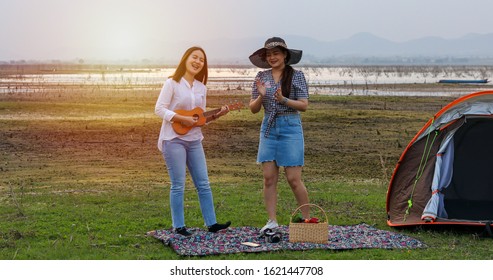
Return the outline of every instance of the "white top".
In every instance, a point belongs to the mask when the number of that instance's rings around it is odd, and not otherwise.
[[[200,127],[193,127],[186,135],[180,135],[175,132],[172,127],[172,123],[171,119],[175,116],[175,110],[191,110],[197,107],[202,108],[205,112],[206,104],[206,93],[207,89],[204,84],[196,80],[193,81],[192,87],[183,77],[179,83],[170,78],[165,81],[155,106],[155,113],[163,119],[158,142],[158,148],[161,152],[163,149],[163,140],[170,140],[175,138],[179,138],[186,141],[203,140],[203,135]]]

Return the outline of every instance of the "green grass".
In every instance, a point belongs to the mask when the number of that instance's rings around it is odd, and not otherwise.
[[[147,236],[145,232],[171,226],[168,201],[169,183],[163,159],[157,150],[156,143],[161,121],[153,113],[156,94],[129,93],[125,95],[104,95],[95,100],[93,94],[87,96],[82,93],[73,99],[53,96],[46,100],[31,98],[0,98],[0,259],[7,260],[100,260],[104,259],[127,260],[265,260],[323,260],[327,259],[340,260],[487,260],[493,256],[492,240],[479,238],[477,232],[471,229],[443,228],[414,228],[399,230],[386,226],[385,203],[388,179],[401,152],[416,132],[435,111],[450,101],[445,98],[349,97],[312,96],[309,110],[303,114],[306,142],[306,165],[303,175],[312,202],[325,209],[331,225],[370,224],[380,229],[397,231],[419,239],[427,244],[429,248],[414,250],[386,250],[380,249],[336,251],[317,250],[301,252],[286,251],[250,254],[237,254],[202,257],[182,257],[155,239]],[[235,112],[204,128],[204,143],[217,213],[219,221],[231,220],[234,226],[262,226],[266,220],[262,196],[262,172],[255,160],[261,114],[253,115],[247,110]],[[283,178],[279,185],[279,223],[287,224],[296,205],[288,185]],[[203,227],[196,194],[189,179],[186,194],[186,221],[188,226]],[[234,99],[249,102],[247,95],[210,95],[208,103],[214,108]]]

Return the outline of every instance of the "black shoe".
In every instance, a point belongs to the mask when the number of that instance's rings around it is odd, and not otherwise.
[[[214,233],[220,230],[228,228],[231,224],[231,222],[229,221],[224,224],[219,224],[217,223],[213,225],[208,227],[208,231]]]
[[[179,227],[181,228],[177,228],[176,227],[175,232],[184,236],[191,236],[192,234],[188,231],[187,231],[186,227]]]

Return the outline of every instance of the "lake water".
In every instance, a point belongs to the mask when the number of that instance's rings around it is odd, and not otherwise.
[[[419,84],[436,83],[441,79],[493,79],[493,66],[349,66],[347,67],[294,67],[304,72],[311,94],[348,95],[442,95],[447,93],[422,92],[376,91],[350,88],[353,85],[392,84]],[[41,74],[3,75],[0,79],[0,93],[6,93],[40,91],[57,86],[92,86],[108,88],[115,88],[136,90],[147,89],[159,90],[166,78],[174,72],[175,68],[161,68],[157,69],[123,69],[119,72],[94,71],[93,73],[75,74],[60,74],[55,71]],[[209,68],[209,74],[208,89],[213,90],[231,90],[235,89],[250,90],[255,76],[260,69],[243,67],[222,67],[220,68]],[[457,95],[464,94],[463,92],[453,92]],[[478,85],[480,91],[485,85]]]

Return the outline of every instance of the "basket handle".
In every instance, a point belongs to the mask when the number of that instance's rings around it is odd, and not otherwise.
[[[315,204],[314,204],[306,203],[308,204],[303,204],[296,208],[291,215],[290,221],[292,221],[293,217],[297,212],[299,209],[305,206],[314,206],[318,208],[319,208],[324,215],[325,217],[325,222],[328,222],[328,217],[325,211],[319,206]]]

